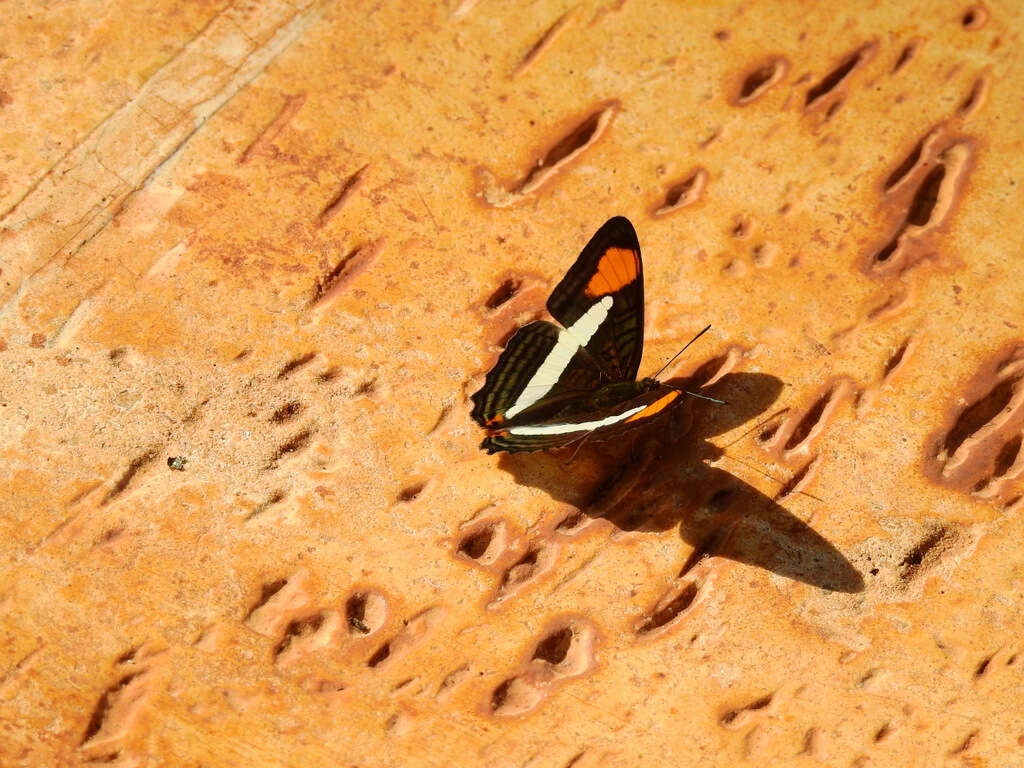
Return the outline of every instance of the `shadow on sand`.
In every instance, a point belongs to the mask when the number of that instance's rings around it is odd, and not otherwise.
[[[723,456],[707,439],[757,420],[779,396],[783,383],[771,375],[752,373],[730,373],[699,391],[730,403],[724,406],[691,397],[658,423],[630,438],[584,446],[569,464],[575,446],[551,453],[502,454],[499,465],[520,483],[541,489],[557,500],[573,505],[587,516],[605,518],[624,531],[664,531],[677,526],[682,539],[695,549],[681,567],[681,576],[706,556],[714,555],[762,568],[822,589],[841,592],[863,591],[863,578],[833,545],[771,498],[726,471],[707,465]],[[694,391],[711,376],[698,374],[688,379],[674,379],[668,383]]]

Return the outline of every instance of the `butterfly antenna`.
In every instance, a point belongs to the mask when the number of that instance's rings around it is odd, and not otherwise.
[[[726,401],[708,396],[697,393],[687,390],[683,390],[683,393],[690,396],[720,404],[728,405],[729,403]]]
[[[709,324],[697,334],[664,365],[653,378],[657,379],[672,363],[676,359],[691,345],[706,332],[710,330],[711,325]]]

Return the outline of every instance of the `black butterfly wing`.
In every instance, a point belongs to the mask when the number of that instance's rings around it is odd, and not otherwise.
[[[470,397],[475,404],[471,415],[477,423],[489,429],[510,424],[522,424],[544,419],[590,396],[600,384],[600,373],[589,356],[570,334],[552,323],[544,321],[535,321],[521,328],[510,340],[495,365],[489,372],[482,388]]]
[[[546,420],[527,424],[513,424],[491,430],[480,446],[490,453],[501,451],[514,452],[540,450],[565,446],[586,438],[597,441],[612,439],[645,426],[668,413],[682,395],[682,391],[663,385],[599,412],[564,412]]]
[[[559,448],[569,445],[583,438],[586,433],[577,432],[561,434],[521,436],[512,434],[507,430],[501,430],[484,438],[480,446],[490,454],[504,451],[509,453],[526,452]]]
[[[554,290],[547,302],[548,311],[582,344],[606,377],[615,380],[635,380],[642,356],[644,329],[644,300],[642,263],[637,235],[630,221],[623,217],[614,217],[606,222],[589,241],[574,264]]]

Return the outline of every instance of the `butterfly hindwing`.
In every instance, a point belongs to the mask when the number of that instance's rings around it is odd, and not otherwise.
[[[494,431],[485,438],[481,446],[490,453],[501,451],[513,452],[538,450],[562,447],[587,437],[596,440],[607,440],[646,425],[667,411],[682,394],[679,390],[663,385],[630,399],[605,412],[581,412],[563,413],[546,421],[508,426]]]
[[[471,397],[475,405],[471,416],[484,428],[515,423],[524,423],[547,418],[578,400],[589,396],[599,386],[600,374],[590,357],[566,331],[547,321],[535,321],[523,327],[514,335],[489,373],[482,388]]]
[[[528,452],[559,448],[570,444],[582,438],[583,433],[562,434],[539,436],[521,436],[510,434],[506,429],[493,435],[485,437],[480,446],[491,454],[502,451],[511,453],[520,452]]]
[[[550,314],[576,336],[606,377],[616,380],[635,380],[642,354],[644,330],[644,298],[642,265],[637,235],[630,221],[623,217],[614,217],[606,222],[589,241],[572,267],[554,290],[546,304]],[[577,324],[582,320],[593,319],[593,312],[603,316],[601,322]]]

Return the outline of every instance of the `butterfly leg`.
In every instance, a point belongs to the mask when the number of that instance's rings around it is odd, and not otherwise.
[[[692,412],[687,403],[682,403],[671,409],[669,416],[668,431],[668,442],[673,445],[677,443],[682,437],[688,433],[692,425]]]
[[[580,438],[572,442],[576,442],[576,447],[567,461],[563,463],[563,467],[567,468],[571,466],[587,439],[593,432],[585,432]],[[567,447],[573,444],[571,442],[562,447]]]
[[[635,464],[638,458],[638,455],[636,450],[637,446],[638,435],[634,433],[628,436],[629,444],[628,457],[627,464],[630,465]]]

